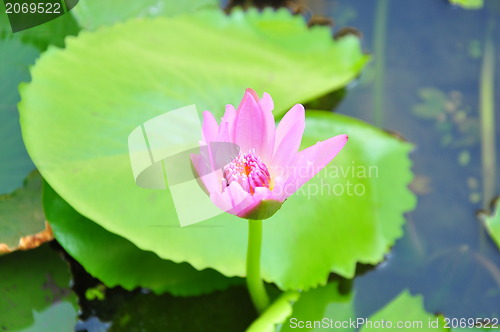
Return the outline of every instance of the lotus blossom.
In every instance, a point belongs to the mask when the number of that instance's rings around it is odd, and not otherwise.
[[[258,97],[255,91],[247,89],[237,109],[231,105],[227,105],[219,126],[213,115],[208,111],[203,112],[202,138],[201,146],[212,146],[222,142],[231,143],[238,148],[228,162],[214,168],[213,151],[204,156],[198,155],[192,157],[193,165],[201,183],[215,205],[221,209],[242,218],[251,219],[267,219],[279,209],[285,200],[329,163],[345,145],[348,139],[347,134],[339,135],[317,143],[299,152],[301,141],[305,126],[305,111],[303,105],[297,104],[290,109],[276,127],[272,111],[275,105],[269,93],[264,93],[262,98]]]

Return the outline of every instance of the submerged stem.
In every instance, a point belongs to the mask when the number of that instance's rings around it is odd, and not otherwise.
[[[374,121],[375,125],[381,127],[383,124],[384,100],[385,84],[385,54],[386,34],[387,26],[388,4],[389,0],[379,0],[377,4],[374,32],[374,43],[375,65],[375,75],[376,79],[374,83]]]
[[[247,286],[253,303],[260,314],[269,306],[269,298],[265,289],[264,283],[260,275],[260,262],[262,238],[262,220],[249,220],[248,248],[247,253]]]
[[[481,132],[482,160],[483,196],[483,208],[488,208],[490,200],[494,198],[496,180],[495,175],[496,162],[495,131],[494,100],[494,61],[495,57],[494,45],[492,40],[493,26],[493,21],[490,20],[486,39],[481,72],[480,89],[480,106]]]

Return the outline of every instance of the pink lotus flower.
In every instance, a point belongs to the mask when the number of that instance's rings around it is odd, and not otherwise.
[[[348,139],[347,135],[338,135],[298,152],[305,126],[305,113],[303,105],[297,104],[288,111],[276,128],[272,112],[274,105],[271,96],[265,92],[261,100],[253,90],[247,89],[237,110],[231,105],[227,105],[219,126],[213,115],[207,111],[203,112],[202,140],[201,144],[209,147],[224,141],[240,148],[231,156],[232,161],[217,169],[214,164],[212,152],[203,156],[197,155],[192,158],[193,164],[205,189],[213,203],[222,210],[246,219],[267,219],[278,210],[286,199],[330,162],[344,146]],[[211,165],[210,172],[207,172],[207,165]]]

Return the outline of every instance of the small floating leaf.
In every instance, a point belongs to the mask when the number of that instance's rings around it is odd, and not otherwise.
[[[21,135],[17,105],[20,99],[18,89],[18,85],[23,81],[29,81],[30,77],[28,67],[34,63],[39,54],[37,49],[29,45],[22,44],[19,40],[13,39],[7,40],[0,38],[0,111],[0,154],[1,158],[0,167],[0,194],[6,194],[11,192],[22,185],[23,179],[35,168],[27,153]]]
[[[70,331],[75,328],[77,313],[76,298],[70,287],[70,274],[69,267],[56,252],[50,249],[46,244],[36,249],[28,251],[21,251],[0,257],[1,276],[0,281],[0,327],[1,331],[16,331],[22,329],[28,331]]]
[[[45,221],[45,217],[43,211],[41,194],[42,192],[42,179],[38,172],[33,172],[26,180],[24,186],[13,193],[9,195],[0,196],[0,253],[5,252],[9,252],[20,249],[24,250],[34,248],[45,242],[52,240],[52,232],[50,227]]]
[[[478,9],[482,8],[484,4],[483,1],[484,0],[450,0],[450,3],[460,6],[466,9]]]
[[[496,207],[494,213],[490,216],[484,216],[485,223],[489,233],[499,248],[500,250],[500,209],[498,205],[499,200],[497,200],[496,203]]]

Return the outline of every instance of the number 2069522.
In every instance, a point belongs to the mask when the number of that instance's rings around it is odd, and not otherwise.
[[[62,14],[61,7],[61,3],[6,3],[6,13],[9,14],[21,14],[21,13],[25,14],[29,13],[48,14]]]

